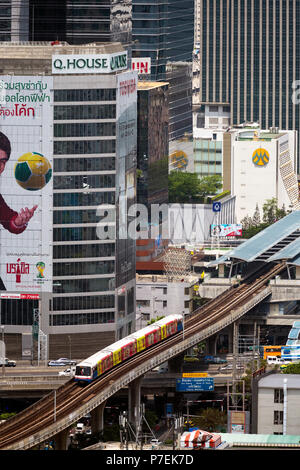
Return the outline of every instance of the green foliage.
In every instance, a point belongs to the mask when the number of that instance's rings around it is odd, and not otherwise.
[[[289,364],[283,369],[281,370],[283,374],[300,374],[300,362],[296,362],[298,363],[293,363]]]
[[[111,441],[120,441],[120,429],[118,424],[113,424],[111,425],[106,425],[103,431],[103,440],[104,442]]]
[[[221,176],[217,175],[207,176],[199,179],[196,173],[183,172],[177,171],[172,171],[169,175],[169,203],[203,203],[207,195],[215,195],[222,186],[222,181]]]
[[[11,413],[4,413],[0,414],[0,420],[6,420],[16,415],[18,413],[14,412],[9,412]]]
[[[241,220],[241,222],[243,229],[243,238],[249,239],[275,222],[280,219],[286,216],[288,212],[287,213],[284,206],[280,209],[277,205],[277,198],[273,198],[265,201],[263,205],[263,220],[261,223],[259,208],[257,204],[254,214],[252,218],[248,216],[248,215]]]
[[[213,432],[219,429],[220,427],[225,425],[227,420],[225,412],[223,412],[216,408],[208,408],[204,409],[199,417],[193,417],[193,424],[203,430]]]
[[[163,318],[165,317],[163,316],[158,317],[160,316],[157,317],[152,319],[148,322],[147,321],[147,325],[150,325],[158,321]]]

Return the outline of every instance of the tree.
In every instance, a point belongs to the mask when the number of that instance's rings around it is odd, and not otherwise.
[[[260,213],[259,209],[258,204],[256,204],[256,208],[252,219],[252,222],[254,226],[259,226],[261,223]]]
[[[277,205],[277,201],[276,197],[271,199],[267,200],[266,201],[263,206],[263,221],[269,224],[271,224],[284,217],[287,215],[284,205],[280,210]]]
[[[177,171],[172,171],[169,175],[169,203],[203,203],[206,196],[216,194],[222,186],[221,176],[215,175],[207,176],[199,179],[196,173],[183,172]]]
[[[296,363],[292,363],[287,365],[282,371],[285,374],[300,374],[300,363],[298,362]]]
[[[199,417],[194,417],[193,419],[194,425],[198,426],[202,429],[211,432],[215,431],[222,426],[226,425],[226,414],[218,409],[216,408],[208,408],[204,409]]]

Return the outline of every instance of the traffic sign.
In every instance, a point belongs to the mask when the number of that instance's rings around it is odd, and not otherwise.
[[[221,202],[213,202],[212,208],[213,212],[220,212],[221,210]]]
[[[214,379],[212,378],[190,378],[184,377],[186,378],[177,379],[176,382],[176,391],[186,392],[187,391],[213,391],[214,389]]]

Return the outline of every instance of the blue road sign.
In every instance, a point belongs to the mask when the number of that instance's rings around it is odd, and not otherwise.
[[[214,202],[212,206],[213,213],[214,212],[220,212],[221,210],[221,202]]]
[[[186,392],[191,391],[213,391],[214,389],[214,379],[212,378],[182,378],[176,380],[176,391]]]

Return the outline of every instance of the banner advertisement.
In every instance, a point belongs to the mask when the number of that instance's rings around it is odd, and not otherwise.
[[[53,77],[39,76],[0,76],[0,290],[14,293],[29,292],[52,292],[52,195],[53,191],[52,176],[53,160],[52,153],[53,143],[52,139],[53,113]]]
[[[138,78],[136,72],[126,72],[121,74],[117,75],[117,107],[116,111],[117,119],[116,133],[117,137],[117,173],[118,177],[116,191],[117,219],[116,223],[117,227],[117,249],[119,254],[117,263],[116,286],[118,287],[123,285],[135,278],[135,240],[130,237],[128,233],[128,227],[131,221],[130,208],[136,203],[136,186],[135,182],[137,150],[137,88]],[[128,259],[133,260],[129,262]]]
[[[221,237],[242,236],[242,225],[240,224],[221,224],[217,225],[213,224],[211,226],[211,234],[212,236]]]

